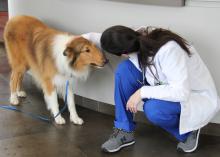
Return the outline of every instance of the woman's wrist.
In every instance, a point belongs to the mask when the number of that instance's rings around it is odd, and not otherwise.
[[[146,95],[146,89],[147,87],[146,86],[142,86],[140,89],[140,95],[141,99],[143,99],[147,98]]]

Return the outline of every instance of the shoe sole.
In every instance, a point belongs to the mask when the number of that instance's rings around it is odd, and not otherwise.
[[[200,134],[200,128],[197,134],[198,134],[196,141],[196,144],[193,149],[189,150],[184,150],[180,148],[177,148],[183,152],[188,153],[194,152],[197,148],[198,147],[198,143]]]
[[[105,152],[109,153],[113,153],[118,151],[125,147],[132,145],[136,142],[134,141],[127,143],[122,145],[115,149],[109,150],[108,150],[104,148],[102,150]]]

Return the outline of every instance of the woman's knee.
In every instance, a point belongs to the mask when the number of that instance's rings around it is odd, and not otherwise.
[[[155,124],[157,124],[161,119],[161,114],[162,116],[160,109],[161,106],[157,100],[151,99],[147,101],[146,101],[144,105],[144,111],[145,115],[149,121],[150,121]]]
[[[149,99],[151,100],[147,100],[144,105],[144,111],[147,118],[153,123],[159,125],[163,125],[166,123],[176,123],[177,118],[180,113],[180,103],[176,102],[171,102],[162,100],[154,99]]]

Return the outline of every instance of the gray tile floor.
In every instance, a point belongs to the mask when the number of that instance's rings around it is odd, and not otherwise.
[[[159,128],[146,124],[138,123],[136,133],[136,145],[124,149],[117,153],[111,154],[107,154],[100,151],[100,146],[108,137],[112,130],[113,120],[112,116],[107,115],[86,109],[78,106],[79,115],[84,119],[85,123],[83,126],[77,126],[67,122],[67,124],[62,126],[58,126],[54,124],[47,123],[30,118],[20,113],[0,109],[0,157],[106,157],[104,156],[121,157],[179,157],[183,156],[198,157],[220,157],[220,137],[211,135],[203,134],[201,135],[199,148],[195,153],[189,154],[184,154],[176,152],[176,141]],[[18,107],[25,111],[49,116],[49,113],[46,109],[42,93],[34,86],[30,77],[26,76],[24,82],[24,87],[28,94],[27,98],[22,100],[22,104]],[[8,100],[9,94],[9,89],[8,85],[10,68],[9,69],[3,48],[0,48],[0,104],[9,104]],[[68,112],[64,112],[64,117],[68,120]]]

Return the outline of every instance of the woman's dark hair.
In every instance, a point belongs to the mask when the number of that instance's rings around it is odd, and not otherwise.
[[[144,31],[140,32],[134,31],[133,29],[123,26],[112,26],[104,31],[101,37],[101,45],[104,50],[108,52],[119,56],[123,54],[126,54],[134,52],[139,52],[138,56],[140,65],[142,67],[146,67],[153,64],[153,59],[157,52],[163,45],[172,40],[178,43],[182,49],[184,49],[186,53],[190,56],[190,52],[188,47],[186,46],[188,45],[187,41],[180,36],[174,33],[169,30],[158,28],[147,27]]]

